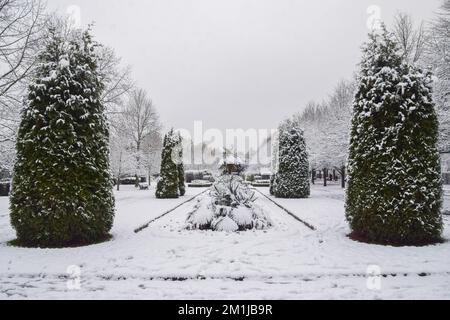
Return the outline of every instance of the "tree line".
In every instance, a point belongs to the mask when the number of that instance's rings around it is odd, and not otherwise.
[[[450,152],[450,105],[449,101],[450,83],[450,1],[446,0],[434,20],[417,24],[413,20],[409,15],[402,13],[397,14],[391,31],[398,46],[399,54],[410,64],[430,71],[434,74],[433,83],[433,98],[435,102],[440,126],[439,133],[439,148],[441,152]],[[295,114],[294,118],[304,130],[305,137],[309,151],[312,179],[313,184],[317,172],[321,172],[325,186],[331,171],[336,171],[341,178],[342,187],[345,187],[348,153],[353,102],[357,87],[356,75],[352,80],[340,80],[329,97],[320,102],[312,101],[307,104],[302,112]]]
[[[308,169],[318,166],[343,166],[342,170],[348,172],[348,184],[346,189],[345,208],[346,217],[351,229],[350,238],[357,241],[396,246],[421,246],[442,242],[443,224],[442,206],[443,202],[443,192],[439,149],[444,145],[442,139],[446,115],[441,112],[445,106],[439,98],[448,96],[449,88],[444,75],[433,76],[432,70],[439,71],[443,66],[437,64],[432,68],[422,69],[419,64],[425,39],[422,27],[412,33],[413,45],[408,41],[407,30],[411,30],[408,17],[400,14],[393,32],[389,31],[385,25],[369,34],[369,40],[363,45],[361,62],[353,84],[341,82],[327,104],[309,106],[303,113],[285,121],[280,125],[276,149],[276,173],[271,182],[271,194],[279,198],[308,198],[310,194]],[[323,119],[338,121],[343,114],[349,118],[336,131],[331,124],[322,124]],[[434,29],[450,19],[450,5],[442,8],[447,11],[447,20],[440,19]],[[336,145],[335,136],[342,144]],[[306,139],[311,143],[307,148]],[[439,63],[446,60],[442,56]]]

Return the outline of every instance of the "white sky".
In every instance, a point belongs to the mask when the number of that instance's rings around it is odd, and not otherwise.
[[[366,10],[372,5],[377,5],[381,10],[381,18],[389,24],[397,11],[411,13],[417,21],[432,19],[440,4],[439,0],[199,0],[48,0],[49,8],[64,14],[71,5],[80,7],[82,25],[95,22],[94,32],[98,41],[114,48],[126,64],[132,65],[133,76],[139,86],[147,90],[156,104],[164,124],[169,127],[192,129],[194,120],[203,120],[205,128],[256,128],[275,128],[282,119],[302,109],[308,101],[325,99],[340,78],[350,78],[357,69],[361,45],[367,38],[367,22],[370,17]]]

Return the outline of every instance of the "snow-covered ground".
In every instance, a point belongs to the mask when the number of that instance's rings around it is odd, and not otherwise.
[[[138,234],[133,233],[135,229],[205,189],[190,189],[184,198],[176,200],[156,200],[153,191],[142,191],[126,188],[116,194],[117,214],[113,231],[114,239],[107,243],[81,248],[50,250],[14,248],[7,245],[7,241],[14,239],[14,232],[9,225],[8,198],[0,198],[0,299],[220,299],[450,299],[450,243],[420,248],[413,247],[397,248],[363,244],[352,241],[346,237],[349,231],[344,215],[344,193],[338,186],[313,186],[311,199],[302,200],[275,200],[318,229],[314,232],[287,214],[260,194],[257,202],[270,212],[275,225],[272,229],[234,234],[184,230],[186,215],[195,203],[187,204],[155,222]],[[450,216],[445,216],[445,237],[450,240]],[[450,189],[446,188],[446,207],[450,209]],[[75,277],[77,268],[81,268],[79,278]],[[267,195],[269,190],[261,187],[262,192]],[[375,276],[380,270],[382,277]],[[77,279],[81,282],[78,289]]]

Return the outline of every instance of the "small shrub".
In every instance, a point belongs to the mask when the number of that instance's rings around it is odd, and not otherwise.
[[[256,197],[254,192],[246,185],[240,177],[229,175],[224,175],[214,184],[210,191],[208,196],[198,201],[188,216],[187,223],[187,229],[194,230],[208,230],[228,232],[244,231],[253,229],[260,230],[267,229],[273,225],[265,210],[255,203]]]

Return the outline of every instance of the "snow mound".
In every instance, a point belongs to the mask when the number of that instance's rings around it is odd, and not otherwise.
[[[237,223],[232,219],[228,216],[224,216],[226,217],[221,217],[215,221],[212,225],[212,226],[215,231],[230,232],[235,232],[239,230],[239,227]]]
[[[188,214],[187,225],[187,229],[208,230],[211,225],[214,219],[214,212],[210,210],[204,203],[204,199],[199,199],[197,203],[194,207],[192,211]]]
[[[245,228],[250,227],[252,226],[253,220],[253,214],[249,208],[243,207],[239,207],[232,211],[231,215],[238,225]]]

